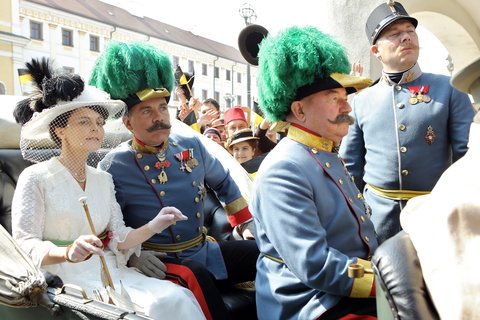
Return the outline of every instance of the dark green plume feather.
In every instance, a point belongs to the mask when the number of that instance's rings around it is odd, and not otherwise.
[[[172,64],[168,55],[150,44],[142,42],[129,43],[115,42],[111,41],[105,50],[96,62],[92,71],[89,84],[94,86],[109,93],[113,99],[125,99],[129,95],[148,88],[154,89],[161,88],[165,88],[171,92],[174,85],[174,77]]]
[[[296,97],[297,91],[300,87],[313,83],[317,79],[323,79],[334,73],[341,73],[348,74],[350,70],[350,65],[344,49],[332,36],[323,33],[313,27],[290,27],[274,37],[269,35],[260,43],[259,58],[259,73],[257,82],[259,93],[259,106],[267,118],[272,121],[284,120],[290,111],[290,106]]]

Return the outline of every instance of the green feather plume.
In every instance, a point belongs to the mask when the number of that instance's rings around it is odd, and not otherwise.
[[[259,94],[259,106],[268,120],[273,121],[284,120],[290,111],[290,106],[296,97],[297,91],[302,86],[313,83],[315,79],[323,79],[334,73],[341,73],[348,74],[350,70],[350,65],[344,49],[332,36],[323,33],[314,27],[290,27],[274,37],[269,35],[260,43],[259,58],[259,71],[257,83]]]
[[[94,86],[109,93],[112,99],[125,99],[129,95],[148,88],[155,89],[164,88],[171,92],[174,85],[174,78],[173,67],[168,55],[154,46],[144,42],[125,43],[112,41],[105,49],[101,56],[97,60],[91,74],[89,84]]]

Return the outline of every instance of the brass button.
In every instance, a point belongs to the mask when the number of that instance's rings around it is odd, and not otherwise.
[[[354,182],[355,180],[354,176],[351,176],[351,181]]]
[[[409,174],[408,170],[405,169],[401,171],[402,176],[407,176]]]
[[[326,162],[325,165],[327,168],[330,168],[331,166],[330,162]]]
[[[196,213],[196,218],[200,219],[199,218],[201,217],[201,213],[199,212]]]
[[[339,178],[338,181],[340,185],[343,185],[344,181],[343,183],[343,179]]]
[[[192,184],[193,187],[196,187],[197,184],[196,181],[193,181]]]
[[[181,239],[181,236],[180,235],[176,235],[175,239],[178,241],[182,240]]]
[[[199,197],[195,197],[194,200],[197,204],[199,201]]]
[[[401,131],[405,131],[406,130],[406,126],[404,124],[400,124],[399,126],[399,130]]]
[[[319,151],[315,148],[312,148],[311,151],[312,153],[317,154],[318,152]]]
[[[366,236],[363,238],[368,242],[369,242],[369,238],[370,237]]]
[[[402,86],[398,85],[396,85],[395,88],[397,91],[401,91],[402,90]]]
[[[140,159],[144,157],[143,156],[141,153],[137,153],[136,156],[139,160]]]
[[[405,106],[405,104],[403,103],[398,103],[397,106],[399,109],[403,109]]]
[[[149,165],[145,165],[144,168],[145,172],[146,171],[150,170],[150,166]]]
[[[360,220],[363,222],[365,222],[365,219],[363,215],[361,217],[360,215]]]
[[[353,203],[353,200],[350,196],[348,199],[350,203]]]
[[[407,148],[403,146],[401,147],[400,148],[400,152],[405,153],[407,152]]]
[[[161,196],[164,196],[166,194],[165,191],[164,192],[163,190],[159,192],[160,197]]]
[[[361,200],[362,198],[363,200],[363,194],[362,193],[358,193],[357,196],[357,198]]]
[[[154,178],[152,178],[151,181],[152,184],[156,184],[157,182],[158,181]]]

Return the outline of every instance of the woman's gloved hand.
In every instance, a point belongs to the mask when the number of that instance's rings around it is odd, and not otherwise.
[[[184,215],[183,215],[181,211],[174,207],[163,207],[160,211],[155,218],[148,222],[148,227],[152,232],[159,233],[171,225],[176,223],[178,221],[187,220],[188,218]]]

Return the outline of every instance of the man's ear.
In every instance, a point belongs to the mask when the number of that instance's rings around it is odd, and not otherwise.
[[[133,133],[133,128],[132,126],[129,118],[128,115],[124,115],[122,119],[125,126],[129,131]]]
[[[290,115],[299,122],[300,122],[304,123],[306,120],[306,118],[302,101],[293,101],[290,107],[291,113]]]
[[[381,56],[380,52],[378,48],[378,45],[375,44],[370,47],[371,54],[372,53],[380,62],[381,60]]]
[[[60,140],[62,140],[62,139],[64,136],[64,129],[66,128],[58,127],[56,128],[55,129],[55,133]]]

